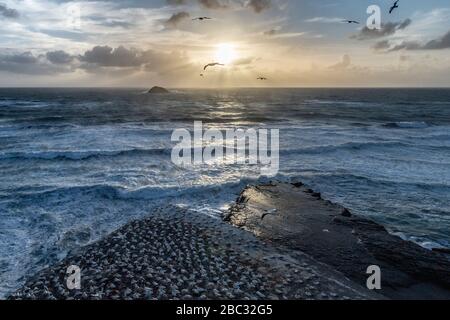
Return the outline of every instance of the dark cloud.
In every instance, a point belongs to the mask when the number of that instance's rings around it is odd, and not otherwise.
[[[246,6],[252,9],[254,12],[259,13],[270,8],[271,6],[271,1],[269,0],[249,0]]]
[[[188,12],[180,12],[174,14],[165,22],[166,26],[171,27],[177,27],[178,25],[178,24],[187,19],[191,16],[190,15]]]
[[[177,51],[168,53],[152,50],[147,50],[129,49],[122,46],[115,48],[108,46],[96,46],[80,55],[72,55],[62,50],[52,51],[43,54],[37,55],[30,52],[16,53],[0,53],[0,71],[4,71],[21,74],[46,75],[71,72],[81,69],[91,73],[119,72],[130,73],[141,71],[157,73],[161,75],[174,75],[181,70],[188,70],[192,73],[193,67],[185,53]]]
[[[79,56],[78,59],[81,63],[80,68],[91,72],[95,72],[111,68],[132,69],[136,71],[141,70],[149,72],[154,72],[162,74],[170,72],[172,70],[179,69],[190,64],[186,62],[188,59],[182,52],[174,52],[168,53],[151,50],[147,50],[129,49],[122,46],[115,48],[107,46],[97,46],[92,49]]]
[[[390,48],[390,42],[387,40],[383,40],[378,42],[372,47],[376,50],[384,50]]]
[[[67,64],[71,63],[74,59],[74,56],[71,55],[62,50],[58,50],[58,51],[47,52],[46,55],[46,57],[48,61],[54,64]]]
[[[8,8],[5,4],[1,3],[0,4],[0,16],[2,16],[8,18],[18,18],[20,15],[18,11],[14,9]]]
[[[392,45],[389,41],[383,42],[383,44],[379,43],[379,50],[386,49],[386,52],[390,52],[404,50],[441,50],[450,48],[450,30],[445,35],[437,39],[433,39],[425,43],[420,43],[416,41],[405,41],[401,43],[396,45]]]
[[[66,65],[62,66],[57,65],[53,64],[43,55],[36,56],[29,52],[25,52],[21,53],[16,53],[0,54],[0,71],[4,71],[18,74],[39,75],[47,75],[68,72],[71,70],[71,67]]]
[[[444,36],[439,39],[433,40],[430,41],[423,46],[422,45],[421,49],[428,50],[435,50],[446,49],[450,48],[450,31],[448,31]]]
[[[381,29],[375,29],[371,30],[366,26],[356,35],[352,36],[352,38],[360,40],[364,40],[380,38],[392,35],[396,33],[397,31],[402,30],[408,27],[412,23],[412,19],[407,19],[401,22],[389,22],[381,26]]]
[[[82,55],[80,55],[78,59],[82,62],[87,64],[87,66],[92,67],[136,67],[140,66],[144,63],[144,59],[141,52],[137,50],[133,49],[128,49],[122,46],[117,47],[119,48],[114,48],[107,46],[97,46],[92,49],[87,51]]]

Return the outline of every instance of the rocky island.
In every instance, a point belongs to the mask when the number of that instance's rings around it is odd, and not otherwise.
[[[162,87],[156,86],[152,87],[148,92],[150,94],[166,94],[171,93],[168,90]]]

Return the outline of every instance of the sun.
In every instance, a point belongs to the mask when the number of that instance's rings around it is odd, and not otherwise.
[[[223,43],[218,45],[217,44],[217,49],[215,55],[215,59],[216,59],[218,63],[229,64],[233,62],[237,57],[237,53],[234,45],[227,43]]]

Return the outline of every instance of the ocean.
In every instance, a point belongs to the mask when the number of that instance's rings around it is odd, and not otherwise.
[[[148,95],[141,89],[25,89],[0,89],[0,298],[12,292],[30,275],[64,257],[69,252],[98,239],[131,220],[149,215],[153,208],[170,204],[219,218],[247,184],[264,182],[270,179],[290,182],[301,181],[323,194],[324,198],[344,205],[357,214],[371,218],[387,227],[390,232],[429,248],[450,246],[450,89],[259,89],[173,90],[169,95]],[[280,130],[280,173],[274,178],[262,177],[260,168],[229,163],[181,168],[171,162],[172,130],[179,128],[193,129],[194,121],[203,121],[204,126],[218,128],[264,128]]]

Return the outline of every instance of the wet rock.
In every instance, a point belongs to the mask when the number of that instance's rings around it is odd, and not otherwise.
[[[352,217],[352,215],[350,211],[346,208],[344,208],[341,213],[342,216],[347,217]]]

